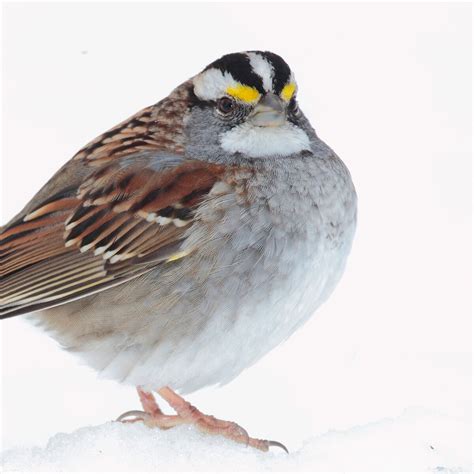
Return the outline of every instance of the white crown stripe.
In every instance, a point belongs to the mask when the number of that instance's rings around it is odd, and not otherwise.
[[[201,100],[215,100],[224,95],[227,88],[230,87],[235,87],[238,83],[229,72],[223,72],[216,68],[212,68],[203,72],[194,78],[194,92]]]
[[[260,54],[252,52],[246,54],[249,59],[251,67],[254,73],[255,73],[262,78],[263,84],[264,89],[268,92],[272,92],[272,88],[274,73],[274,68],[272,64]]]

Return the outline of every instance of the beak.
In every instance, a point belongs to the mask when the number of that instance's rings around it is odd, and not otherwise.
[[[249,121],[254,125],[262,127],[274,127],[282,125],[286,122],[286,115],[285,110],[286,108],[282,100],[276,95],[272,93],[266,93],[254,108],[249,117]]]

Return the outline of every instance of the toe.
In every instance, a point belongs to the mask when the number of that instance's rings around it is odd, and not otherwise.
[[[209,434],[224,436],[236,442],[247,445],[249,441],[249,436],[246,430],[236,423],[217,419],[211,416],[203,415],[194,421],[194,423],[200,430]]]
[[[270,447],[277,447],[283,450],[288,454],[289,454],[289,452],[285,445],[277,441],[268,440],[264,440],[252,438],[250,438],[249,441],[248,445],[256,449],[258,449],[262,451],[267,452],[269,451]]]

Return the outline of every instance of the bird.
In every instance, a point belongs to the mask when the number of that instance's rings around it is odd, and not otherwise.
[[[250,437],[246,430],[235,423],[204,414],[183,397],[203,387],[226,384],[288,338],[327,300],[342,276],[355,234],[357,215],[357,196],[350,172],[333,150],[320,139],[298,104],[296,76],[284,59],[275,53],[257,50],[226,54],[174,89],[167,97],[142,110],[94,139],[77,152],[37,193],[22,210],[0,230],[0,315],[2,319],[24,314],[62,346],[102,376],[136,388],[143,410],[129,410],[116,420],[125,423],[141,422],[150,427],[168,429],[185,423],[265,452],[272,446],[286,447],[279,442]],[[154,392],[167,402],[176,414],[165,414],[157,403]]]

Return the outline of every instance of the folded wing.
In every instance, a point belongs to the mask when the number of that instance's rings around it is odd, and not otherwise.
[[[178,156],[164,156],[151,152],[144,153],[113,160],[98,168],[78,187],[64,189],[45,200],[2,230],[0,234],[0,316],[3,318],[63,304],[122,283],[149,271],[157,265],[172,261],[183,256],[180,248],[186,231],[193,221],[195,211],[221,177],[223,171],[220,165],[183,159]]]

